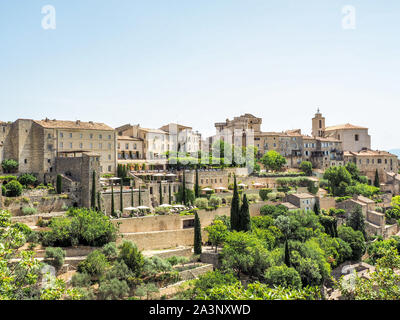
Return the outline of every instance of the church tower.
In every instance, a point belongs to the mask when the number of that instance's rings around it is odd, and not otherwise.
[[[320,112],[319,108],[318,108],[317,112],[312,120],[312,136],[315,137],[323,137],[325,129],[325,119]]]

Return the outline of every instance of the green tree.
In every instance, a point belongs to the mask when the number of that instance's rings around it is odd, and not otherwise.
[[[352,179],[350,174],[345,167],[341,166],[334,166],[327,169],[324,174],[323,178],[328,180],[328,186],[331,193],[335,196],[346,196],[346,188],[352,184]]]
[[[365,219],[363,215],[361,206],[357,205],[356,205],[355,209],[352,211],[349,217],[347,222],[348,226],[352,227],[355,231],[361,231],[365,239],[367,239],[366,235],[365,226]]]
[[[306,176],[312,176],[312,171],[313,167],[311,162],[307,161],[302,161],[304,162],[301,162],[300,166],[300,170],[304,172]]]
[[[13,173],[18,171],[18,162],[12,159],[4,159],[1,164],[2,168],[5,173]]]
[[[376,169],[374,181],[374,186],[378,188],[380,188],[380,182],[379,177],[378,170]]]
[[[12,180],[5,185],[6,191],[7,196],[12,197],[17,197],[21,195],[22,194],[23,186],[16,180]]]
[[[251,231],[251,225],[249,207],[248,201],[245,193],[243,196],[243,198],[242,205],[240,209],[239,218],[239,222],[240,230],[238,231],[245,231],[243,232]]]
[[[119,249],[118,261],[123,261],[136,276],[140,276],[143,270],[144,264],[144,258],[142,254],[134,243],[130,241],[125,241],[118,247]]]
[[[163,200],[162,187],[161,181],[160,180],[159,189],[160,204],[160,205],[163,204]]]
[[[239,197],[236,180],[236,176],[235,174],[234,178],[233,197],[232,197],[230,214],[231,228],[232,231],[236,230],[239,231],[240,229],[240,224],[239,226],[240,220],[239,216],[240,214],[240,210]]]
[[[139,206],[143,205],[142,204],[141,193],[141,185],[139,185],[139,197],[138,195],[139,199],[138,197],[139,202]]]
[[[171,206],[172,202],[172,194],[171,189],[171,185],[169,182],[168,187],[168,196],[169,202],[168,202]]]
[[[33,186],[37,182],[37,178],[34,175],[26,173],[24,174],[22,174],[18,179],[18,180],[22,185],[27,186]]]
[[[122,214],[124,208],[123,201],[123,184],[121,179],[120,192],[120,210]]]
[[[93,171],[92,179],[92,183],[91,198],[91,208],[95,209],[96,207],[96,173],[97,172]]]
[[[284,261],[286,266],[290,268],[291,266],[290,252],[289,247],[288,240],[286,240],[285,243],[285,257]]]
[[[128,295],[129,291],[129,287],[125,280],[119,280],[115,278],[114,279],[108,280],[101,282],[99,287],[98,290],[98,295],[99,299],[104,300],[117,300],[122,299]]]
[[[199,178],[198,175],[198,169],[196,166],[195,173],[195,183],[194,188],[195,198],[198,198],[200,195]]]
[[[185,170],[183,170],[182,175],[182,188],[181,186],[182,194],[181,203],[185,205],[187,205],[186,187],[185,176]]]
[[[262,188],[261,190],[260,188],[259,194],[260,198],[264,201],[266,201],[268,198],[268,194],[272,192],[273,190],[269,188]]]
[[[131,189],[131,206],[134,207],[134,188],[132,185],[130,189]]]
[[[56,186],[56,190],[57,194],[61,194],[62,192],[62,177],[61,175],[57,175]]]
[[[282,265],[280,266],[273,266],[266,271],[264,275],[265,281],[268,285],[272,287],[276,287],[281,286],[286,288],[301,289],[302,286],[300,274],[293,268],[289,267],[286,265]]]
[[[101,197],[101,192],[97,192],[97,197],[98,211],[101,212],[102,212],[102,208]]]
[[[338,226],[338,237],[340,238],[349,244],[352,250],[352,260],[357,261],[359,261],[364,253],[366,248],[365,240],[363,234],[359,231],[355,231],[353,228],[344,226],[340,226],[339,228]]]
[[[107,259],[103,253],[99,250],[94,250],[88,255],[86,259],[78,264],[78,268],[77,268],[80,273],[85,273],[89,274],[92,278],[96,279],[100,279],[105,273],[107,268],[109,267],[109,263]]]
[[[113,181],[111,184],[111,215],[114,216],[116,215],[115,208],[114,192],[113,185]]]
[[[260,161],[261,161],[266,168],[271,170],[274,171],[280,171],[282,168],[286,163],[286,158],[281,155],[277,152],[273,150],[270,150],[264,154]]]
[[[200,220],[196,211],[195,213],[194,226],[194,254],[201,254],[202,252],[202,244],[201,227]]]
[[[317,199],[315,202],[314,209],[314,213],[316,214],[320,214],[320,209],[319,202]]]
[[[208,233],[208,239],[215,248],[215,252],[217,252],[218,248],[219,245],[223,244],[228,233],[228,229],[226,225],[224,224],[222,220],[214,220],[214,221],[211,225],[206,227],[205,229]]]

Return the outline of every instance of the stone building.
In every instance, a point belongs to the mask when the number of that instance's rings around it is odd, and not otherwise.
[[[192,127],[190,127],[174,123],[170,123],[159,128],[169,134],[169,150],[181,152],[187,152],[193,154],[198,152],[201,148],[201,134],[197,131],[193,131]]]
[[[116,168],[116,155],[115,150],[116,138],[114,129],[102,123],[70,121],[51,120],[47,119],[39,121],[28,119],[19,119],[12,123],[2,126],[1,131],[2,132],[1,141],[3,141],[2,154],[3,159],[13,159],[17,161],[19,165],[19,172],[24,173],[32,173],[37,174],[40,179],[46,174],[51,174],[56,172],[55,160],[59,157],[70,157],[77,153],[90,152],[95,152],[99,154],[100,158],[100,171],[104,173],[114,173]]]
[[[350,151],[357,152],[365,148],[371,149],[371,138],[368,132],[368,128],[363,127],[350,124],[337,125],[328,127],[325,127],[325,119],[322,115],[319,110],[317,112],[312,120],[312,137],[318,137],[333,138],[342,142],[342,147],[344,151]]]
[[[290,203],[298,208],[298,209],[308,211],[313,211],[317,198],[315,195],[308,193],[298,193],[294,194],[288,194],[286,197],[286,202]]]
[[[380,182],[385,183],[389,180],[388,179],[386,172],[392,172],[397,173],[399,169],[398,164],[398,160],[397,156],[388,152],[375,150],[366,149],[358,152],[344,152],[344,159],[345,163],[352,162],[356,164],[362,174],[366,175],[370,181],[374,181],[376,170],[378,171]]]

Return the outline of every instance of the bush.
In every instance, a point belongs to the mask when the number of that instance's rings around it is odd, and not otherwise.
[[[116,259],[118,255],[118,251],[115,242],[110,242],[103,246],[102,251],[102,253],[106,256],[108,260],[112,260]]]
[[[250,202],[256,202],[260,199],[259,195],[255,194],[247,194],[249,195],[245,195],[247,196],[247,200]]]
[[[32,207],[23,207],[22,210],[23,215],[33,215],[37,213],[37,209]]]
[[[341,226],[338,229],[338,237],[343,240],[349,244],[352,250],[352,260],[357,261],[359,261],[364,253],[366,248],[365,241],[364,237],[361,231],[354,231],[351,227]]]
[[[89,254],[85,260],[79,263],[78,267],[78,271],[82,273],[86,273],[95,278],[101,278],[104,274],[106,270],[109,266],[109,264],[105,255],[99,250],[94,250]]]
[[[172,266],[178,265],[179,264],[183,264],[189,262],[189,259],[186,257],[177,256],[173,256],[166,259],[171,265]]]
[[[5,187],[6,187],[7,195],[9,197],[17,197],[21,195],[23,188],[23,186],[18,181],[14,180],[9,182],[8,182]]]
[[[99,247],[116,240],[117,229],[110,219],[102,213],[90,209],[82,208],[71,208],[68,212],[66,217],[59,218],[61,217],[52,218],[49,226],[52,230],[50,231],[43,232],[43,244],[47,246],[59,246],[64,247],[78,244]]]
[[[18,223],[13,224],[13,227],[18,230],[22,232],[25,236],[26,238],[29,237],[32,232],[33,232],[31,228],[30,228],[25,224],[17,222]]]
[[[18,169],[18,162],[12,159],[5,159],[7,160],[3,160],[1,164],[3,171],[7,173],[12,173],[17,171]]]
[[[170,213],[170,209],[167,207],[159,207],[161,206],[155,208],[155,213],[159,215],[168,215]]]
[[[119,280],[115,278],[114,279],[108,280],[101,282],[98,290],[98,295],[99,299],[104,300],[114,300],[121,299],[128,295],[129,291],[129,288],[125,280]]]
[[[51,265],[57,269],[57,270],[61,268],[63,266],[65,257],[65,251],[62,249],[58,247],[48,247],[47,249],[46,247],[44,262]]]
[[[144,258],[143,256],[137,247],[133,242],[129,241],[125,241],[119,246],[119,250],[118,261],[123,261],[136,276],[140,276],[143,270],[144,264]]]
[[[33,186],[37,182],[37,178],[34,175],[26,173],[24,174],[22,174],[18,179],[18,180],[22,185],[27,186]]]
[[[274,218],[279,217],[277,216],[281,215],[285,214],[288,210],[285,206],[281,205],[276,205],[278,206],[272,205],[266,205],[262,207],[261,206],[260,213],[263,216],[271,216]]]
[[[305,161],[301,162],[300,166],[300,170],[304,172],[307,176],[311,176],[312,174],[312,163],[308,161]]]
[[[91,276],[89,275],[90,274],[77,272],[77,273],[74,274],[71,279],[71,285],[74,287],[89,287],[91,284]]]
[[[215,196],[211,196],[209,200],[209,206],[210,206],[214,208],[215,208],[219,207],[222,203],[222,199],[219,197]]]
[[[198,209],[203,209],[207,208],[209,204],[208,205],[208,201],[207,198],[196,198],[194,204]]]
[[[277,195],[277,193],[273,192],[271,193],[269,193],[267,197],[268,199],[268,200],[272,201],[276,201]]]
[[[260,198],[264,201],[266,201],[268,198],[268,194],[272,192],[273,190],[269,188],[262,188],[264,189],[260,189],[259,194]]]
[[[293,268],[288,267],[285,265],[280,266],[274,266],[268,269],[264,274],[264,281],[270,286],[281,286],[286,288],[289,287],[295,289],[300,289],[302,285],[301,279],[299,273]]]
[[[30,243],[39,243],[40,239],[40,233],[35,231],[33,231],[26,237],[26,241]]]

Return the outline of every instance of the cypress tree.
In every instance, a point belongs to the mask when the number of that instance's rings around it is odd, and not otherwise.
[[[93,171],[92,181],[92,185],[91,202],[91,208],[94,209],[95,209],[96,205],[96,173],[97,172]]]
[[[141,185],[139,185],[139,206],[143,205],[142,204],[141,195]]]
[[[319,213],[320,215],[320,209],[318,200],[315,201],[314,209],[314,213],[318,215]]]
[[[347,222],[348,225],[356,231],[361,231],[363,234],[365,239],[367,239],[366,237],[365,224],[365,219],[363,215],[361,206],[357,205],[353,212],[351,213],[349,218]]]
[[[101,204],[101,193],[99,192],[97,192],[97,196],[98,210],[100,212],[102,211]]]
[[[163,200],[162,189],[162,185],[160,180],[159,189],[160,203],[160,205],[163,204]]]
[[[240,226],[239,225],[239,198],[236,180],[236,176],[234,176],[234,185],[232,201],[231,206],[231,210],[230,214],[231,214],[230,218],[231,224],[231,230],[239,230]]]
[[[198,172],[198,168],[196,166],[195,173],[195,184],[194,188],[195,198],[198,198],[200,193],[199,190]]]
[[[287,267],[291,267],[290,254],[288,242],[288,241],[286,238],[285,245],[285,256],[284,261]]]
[[[122,214],[123,211],[123,186],[122,181],[121,179],[120,192],[120,210]]]
[[[247,199],[246,194],[244,194],[242,204],[239,215],[239,230],[244,232],[251,231],[251,222],[250,217],[248,200]]]
[[[378,188],[380,188],[380,183],[379,179],[378,170],[376,169],[374,182],[374,186]]]
[[[115,216],[115,210],[114,195],[113,187],[113,183],[112,181],[111,188],[111,212],[112,216]]]
[[[132,185],[131,187],[131,205],[133,208],[134,204],[134,190],[133,192],[134,189]]]
[[[185,170],[183,170],[182,187],[182,204],[186,205],[187,204],[186,195],[186,191],[185,174]]]
[[[194,254],[201,254],[202,252],[202,244],[201,227],[200,220],[198,216],[197,212],[195,212],[194,227]]]
[[[57,194],[61,194],[62,192],[62,177],[61,175],[57,175],[56,185],[57,193]]]
[[[168,194],[169,198],[169,204],[172,204],[172,198],[171,189],[171,185],[170,183],[168,188],[169,196]]]

